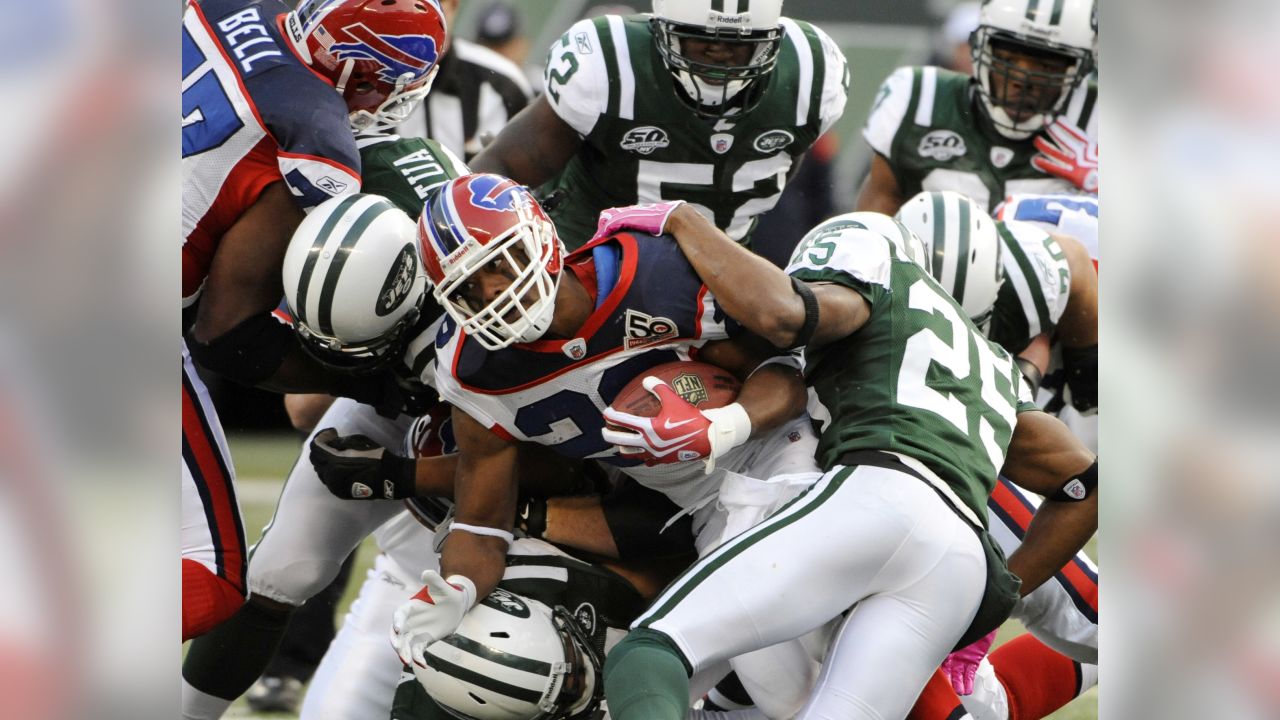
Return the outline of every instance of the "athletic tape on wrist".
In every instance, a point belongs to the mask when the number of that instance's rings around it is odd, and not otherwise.
[[[788,349],[792,349],[806,346],[812,337],[817,327],[819,320],[819,306],[813,291],[802,281],[792,276],[791,280],[793,289],[801,298],[804,305],[805,317],[804,322],[794,341]]]
[[[1069,479],[1052,495],[1047,499],[1064,502],[1080,502],[1085,500],[1096,490],[1098,478],[1098,462],[1096,458],[1093,463],[1084,471],[1078,475]]]
[[[450,531],[461,530],[477,535],[496,537],[505,540],[509,545],[515,540],[514,536],[511,532],[495,528],[474,525],[453,521],[450,527]]]

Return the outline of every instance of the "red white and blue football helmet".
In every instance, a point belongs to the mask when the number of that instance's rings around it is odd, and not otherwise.
[[[297,9],[285,16],[284,27],[297,52],[315,71],[333,83],[346,102],[353,131],[360,132],[376,125],[394,125],[404,120],[426,95],[438,70],[438,63],[445,49],[447,28],[444,14],[437,0],[305,0]]]
[[[418,237],[425,270],[437,301],[467,334],[492,351],[520,342],[531,342],[542,337],[551,325],[563,263],[564,250],[552,222],[527,187],[495,174],[473,174],[458,177],[435,189],[428,198],[418,224]],[[464,284],[482,267],[499,261],[512,271],[511,284],[482,307],[476,307],[463,296]]]

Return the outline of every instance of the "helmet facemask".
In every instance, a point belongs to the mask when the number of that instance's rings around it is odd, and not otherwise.
[[[1062,112],[1071,94],[1092,69],[1092,56],[1087,50],[1040,41],[988,26],[981,26],[971,36],[974,70],[981,107],[999,133],[1011,139],[1025,139],[1041,129]],[[1028,69],[1011,58],[1016,55],[1024,56],[1026,62],[1040,65],[1043,69]]]
[[[430,70],[426,77],[411,86],[410,84],[415,78],[408,72],[400,76],[384,100],[371,110],[365,109],[354,109],[349,114],[349,123],[354,133],[392,129],[407,119],[428,94],[439,69],[438,65]],[[345,79],[335,87],[342,94],[345,88]]]
[[[480,252],[467,253],[454,265],[446,270],[445,281],[432,289],[436,298],[463,330],[488,350],[498,350],[513,344],[538,340],[547,332],[553,319],[560,272],[549,269],[557,259],[558,239],[549,223],[529,213],[525,219],[500,237],[479,248]],[[510,283],[501,293],[481,307],[464,296],[463,291],[473,275],[493,263],[507,273]],[[433,213],[433,220],[440,224],[444,213]],[[442,233],[450,232],[447,227],[436,229]]]
[[[357,374],[371,374],[385,368],[400,356],[406,339],[406,331],[414,326],[420,315],[422,302],[427,298],[423,292],[416,307],[411,310],[385,334],[363,343],[350,343],[333,336],[324,334],[301,322],[295,323],[295,332],[304,351],[323,366],[338,371]]]
[[[782,27],[775,27],[763,30],[709,29],[676,23],[656,17],[651,20],[656,44],[662,60],[690,101],[696,114],[704,118],[719,118],[733,113],[746,114],[759,103],[769,74],[776,63],[781,44]],[[696,60],[691,57],[686,43],[725,43],[732,47],[746,45],[748,50],[745,64],[724,65]]]

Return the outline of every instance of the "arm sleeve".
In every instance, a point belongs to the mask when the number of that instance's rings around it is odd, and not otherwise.
[[[549,51],[544,72],[544,91],[549,103],[558,116],[585,138],[594,127],[598,118],[607,108],[610,80],[604,57],[605,48],[601,45],[597,21],[583,20],[570,27],[568,31],[553,43]]]
[[[901,67],[896,70],[883,82],[878,91],[871,111],[863,130],[863,136],[873,150],[886,158],[892,158],[891,151],[893,140],[904,120],[909,106],[913,88],[913,71],[911,67]]]

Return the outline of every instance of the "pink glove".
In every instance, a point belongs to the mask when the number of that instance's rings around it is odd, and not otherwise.
[[[736,402],[722,408],[700,410],[686,401],[668,385],[657,378],[652,376],[644,378],[643,387],[661,401],[661,407],[656,417],[644,417],[619,411],[611,407],[605,409],[603,416],[608,424],[602,431],[602,439],[618,447],[620,453],[630,458],[639,459],[649,466],[704,459],[707,473],[713,472],[715,459],[747,440],[751,431],[750,420],[742,406]]]
[[[981,661],[987,654],[996,637],[996,630],[969,645],[948,655],[941,665],[942,671],[948,676],[956,693],[961,696],[967,696],[973,694],[973,686],[976,672]]]
[[[637,205],[618,208],[609,208],[600,213],[596,232],[592,240],[611,235],[621,230],[629,229],[660,236],[664,231],[666,222],[670,214],[686,201],[677,200],[675,201]]]
[[[1066,179],[1078,188],[1090,193],[1097,193],[1099,185],[1098,162],[1098,143],[1089,137],[1079,128],[1059,119],[1045,129],[1050,139],[1038,135],[1034,140],[1034,145],[1042,154],[1034,156],[1031,161],[1034,167],[1046,173]]]

